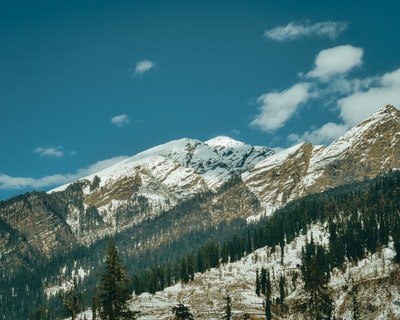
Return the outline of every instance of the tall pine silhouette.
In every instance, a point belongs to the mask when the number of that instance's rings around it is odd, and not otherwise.
[[[128,289],[129,285],[129,281],[125,273],[125,268],[122,263],[119,253],[113,240],[110,238],[109,244],[106,250],[106,257],[104,269],[104,272],[99,275],[100,280],[97,289],[97,297],[98,305],[97,307],[101,320],[113,320],[134,319],[134,313],[128,309],[127,301],[132,297]]]

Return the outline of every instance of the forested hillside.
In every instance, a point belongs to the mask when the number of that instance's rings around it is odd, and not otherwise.
[[[329,269],[342,268],[346,260],[354,263],[388,245],[389,239],[393,240],[397,254],[395,260],[400,263],[400,174],[397,170],[370,181],[337,188],[323,193],[305,197],[289,204],[284,208],[276,212],[273,216],[263,219],[256,224],[250,225],[242,232],[234,235],[230,240],[222,243],[213,241],[203,246],[196,252],[183,258],[174,268],[180,272],[175,274],[176,279],[186,281],[193,278],[195,272],[202,272],[209,268],[217,266],[221,263],[236,261],[255,250],[265,246],[274,247],[279,245],[284,257],[284,249],[285,245],[301,234],[306,234],[308,226],[315,223],[325,225],[330,235],[329,246],[324,249]],[[163,272],[167,269],[157,267],[137,277],[136,286],[138,292],[146,291],[154,292],[164,287],[153,287],[152,283],[162,284]],[[159,273],[158,280],[152,278]]]
[[[128,231],[115,235],[115,241],[132,282],[132,289],[138,294],[142,292],[156,292],[179,281],[188,282],[194,279],[196,272],[201,272],[224,263],[237,260],[258,248],[279,246],[282,253],[286,252],[284,247],[296,237],[307,232],[308,227],[315,222],[325,225],[330,234],[329,246],[320,248],[319,254],[326,263],[326,271],[328,275],[333,268],[343,268],[345,263],[354,263],[388,245],[389,239],[393,240],[396,253],[395,260],[400,261],[400,172],[394,171],[370,181],[350,185],[300,199],[289,204],[270,217],[265,218],[254,224],[246,225],[244,220],[237,220],[214,227],[208,227],[190,232],[186,236],[143,251],[132,246],[132,234]],[[82,310],[91,306],[94,286],[99,282],[96,275],[101,269],[106,241],[99,241],[88,247],[82,246],[68,252],[62,252],[51,259],[32,264],[35,253],[26,254],[25,261],[13,266],[13,272],[9,273],[2,262],[1,293],[1,318],[10,317],[14,319],[26,319],[42,308],[48,309],[53,320],[67,316],[66,311],[57,295],[46,295],[43,291],[62,284],[66,279],[70,279],[73,271],[77,274],[79,268],[81,276],[78,286]],[[8,238],[2,237],[2,242],[14,241],[17,235],[2,222],[1,227],[9,234]],[[173,216],[177,218],[188,211],[187,207],[176,207]],[[160,226],[173,222],[170,215],[160,215]],[[191,209],[195,209],[201,201],[192,200]],[[18,242],[22,251],[24,242]],[[141,231],[146,234],[145,223]],[[33,266],[31,271],[26,266]]]

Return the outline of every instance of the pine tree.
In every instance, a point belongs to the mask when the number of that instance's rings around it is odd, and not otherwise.
[[[134,319],[134,313],[128,309],[127,301],[131,298],[128,287],[129,281],[125,274],[125,268],[122,263],[119,253],[112,239],[110,238],[109,244],[106,250],[106,258],[105,262],[104,273],[99,274],[100,279],[100,283],[97,289],[98,292],[97,296],[99,316],[103,320],[113,320]]]
[[[260,297],[261,286],[260,281],[258,268],[256,271],[256,291],[255,291],[258,297],[259,295]]]
[[[267,278],[266,273],[267,273],[266,269],[262,267],[261,272],[261,293],[265,295],[266,293],[266,284]]]
[[[172,310],[175,315],[175,319],[178,320],[192,320],[194,319],[193,316],[190,311],[189,308],[182,303],[180,302],[177,306],[173,307]]]
[[[357,320],[360,319],[359,312],[358,292],[358,285],[354,285],[354,280],[352,280],[353,284],[353,287],[351,292],[352,300],[352,318],[353,320]]]
[[[281,264],[283,264],[284,260],[284,256],[285,240],[285,236],[283,223],[284,222],[280,221],[279,226],[279,243],[281,251]]]
[[[394,258],[394,260],[396,263],[400,263],[400,222],[398,217],[396,217],[396,219],[393,224],[392,237],[393,237],[394,247],[396,254]]]
[[[272,319],[271,306],[271,291],[272,293],[271,284],[270,275],[269,270],[267,274],[266,285],[266,291],[265,312],[266,318],[267,320],[271,320]]]
[[[97,295],[94,295],[92,298],[92,320],[96,320],[97,318],[97,312],[98,302]]]
[[[77,277],[74,277],[72,283],[72,287],[70,291],[66,292],[61,291],[60,296],[62,300],[65,307],[69,313],[71,317],[71,320],[75,320],[79,312],[79,298]]]
[[[330,277],[329,266],[327,260],[327,255],[324,247],[315,244],[312,237],[311,242],[306,244],[306,250],[302,249],[302,272],[304,284],[304,289],[307,297],[307,301],[305,307],[311,319],[321,320],[322,319],[331,319],[332,307],[333,302],[329,291],[328,284]]]
[[[32,314],[29,319],[32,320],[50,320],[50,313],[48,309],[44,307],[41,307]]]
[[[279,286],[280,298],[279,302],[281,306],[282,305],[284,304],[285,294],[285,290],[286,280],[284,276],[282,275],[281,274],[279,281]]]
[[[231,320],[232,315],[231,306],[231,299],[229,295],[227,295],[226,299],[226,303],[225,314],[223,318],[225,320]]]

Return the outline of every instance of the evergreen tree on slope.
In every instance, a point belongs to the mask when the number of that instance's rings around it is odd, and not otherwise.
[[[302,250],[302,273],[304,284],[304,288],[306,295],[306,302],[304,306],[310,318],[310,319],[321,320],[330,320],[333,308],[333,303],[328,286],[328,284],[330,277],[330,273],[326,250],[323,246],[315,244],[313,239],[311,236],[311,242],[306,244],[306,248]]]
[[[172,310],[175,315],[175,319],[178,320],[192,320],[194,319],[193,316],[190,311],[189,308],[182,303],[180,302],[177,306],[173,307]]]
[[[128,289],[129,281],[125,273],[125,268],[122,263],[119,253],[112,239],[110,239],[109,244],[106,250],[106,258],[105,262],[104,273],[99,274],[100,280],[97,289],[98,312],[102,320],[115,320],[134,319],[134,313],[128,309],[127,301],[132,297]]]

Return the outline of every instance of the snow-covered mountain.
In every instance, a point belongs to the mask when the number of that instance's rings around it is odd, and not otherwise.
[[[239,175],[275,153],[268,147],[253,146],[221,136],[204,142],[186,138],[166,143],[137,154],[95,174],[91,175],[71,184],[65,185],[50,191],[49,194],[63,194],[77,184],[81,185],[83,208],[95,207],[98,214],[96,219],[103,222],[103,233],[109,233],[117,228],[123,229],[147,219],[156,217],[161,213],[204,193],[217,193],[220,188],[231,180],[235,175]],[[82,225],[81,220],[85,214],[81,208],[76,207],[69,211],[67,220],[73,231],[80,234],[82,240],[92,236],[90,230],[88,235],[79,231]],[[119,222],[117,227],[117,220],[118,210],[128,207],[138,212],[132,217]]]
[[[243,181],[261,202],[267,213],[272,213],[275,209],[284,205],[289,201],[311,193],[317,193],[338,186],[357,181],[362,181],[393,169],[400,168],[400,112],[392,106],[387,106],[351,129],[328,146],[315,146],[305,142],[282,151],[260,162],[242,174]]]
[[[328,146],[315,146],[305,142],[278,152],[263,146],[253,146],[225,137],[218,137],[204,142],[186,138],[166,143],[139,153],[101,171],[50,191],[28,193],[0,202],[0,266],[19,266],[2,273],[10,279],[23,270],[35,271],[45,260],[71,253],[82,244],[88,249],[107,234],[123,234],[123,239],[128,239],[123,250],[125,255],[134,255],[191,239],[197,245],[210,238],[224,236],[221,231],[235,233],[228,229],[237,222],[255,221],[264,215],[269,215],[289,202],[306,195],[374,177],[400,167],[400,112],[392,106],[386,106],[353,128]]]
[[[186,138],[166,143],[139,153],[97,173],[52,190],[46,195],[30,194],[26,197],[17,197],[3,203],[0,213],[11,226],[33,236],[29,241],[39,250],[49,252],[64,243],[89,243],[108,234],[117,232],[156,218],[161,214],[189,201],[200,201],[199,208],[208,213],[196,224],[216,224],[235,218],[244,218],[250,221],[272,213],[290,201],[305,195],[318,192],[354,181],[360,181],[400,167],[400,112],[392,106],[386,106],[346,133],[328,146],[315,146],[305,142],[276,153],[268,147],[250,145],[225,137],[218,137],[204,142]],[[187,229],[194,230],[198,225],[192,224]],[[193,212],[186,212],[188,220]],[[203,195],[209,195],[206,201]]]
[[[95,174],[81,179],[82,182],[93,183],[96,176],[100,179],[97,188],[84,188],[84,194],[92,199],[98,198],[97,204],[102,203],[109,204],[109,200],[127,200],[136,194],[142,195],[150,199],[155,199],[163,203],[168,202],[173,203],[190,198],[194,194],[207,191],[215,191],[233,175],[243,172],[274,153],[272,149],[266,147],[252,146],[224,136],[220,136],[204,142],[197,140],[186,138],[166,143],[147,150],[131,157]],[[120,195],[113,198],[111,194],[106,197],[102,197],[98,194],[100,190],[103,195],[117,190]],[[64,190],[71,184],[68,184],[50,191],[50,193]],[[133,183],[128,185],[128,180]]]
[[[251,146],[227,137],[217,137],[205,142],[186,138],[170,142],[150,149],[138,154],[97,173],[80,180],[83,185],[84,203],[97,208],[104,219],[111,223],[116,208],[138,197],[144,197],[153,209],[153,216],[203,192],[214,192],[235,175],[239,175],[245,185],[257,198],[261,204],[260,211],[254,216],[249,215],[248,219],[255,218],[260,214],[269,214],[289,201],[310,193],[320,192],[329,188],[355,181],[361,181],[400,166],[400,115],[398,110],[391,106],[387,106],[350,130],[327,147],[315,146],[305,142],[276,153],[268,147]],[[72,215],[69,220],[73,226],[78,224]],[[50,191],[53,192],[65,190],[68,185]]]

